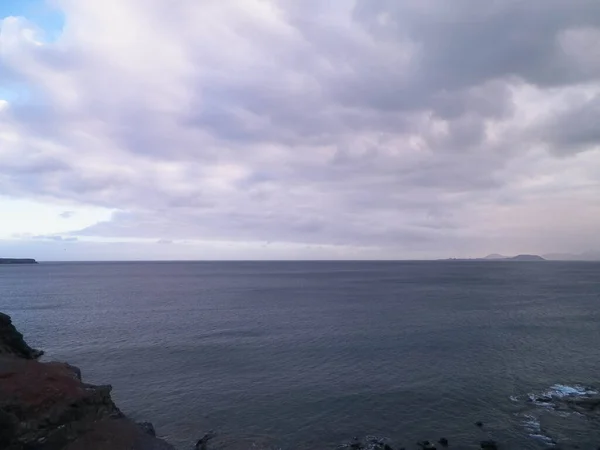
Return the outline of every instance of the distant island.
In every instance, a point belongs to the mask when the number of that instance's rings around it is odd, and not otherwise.
[[[25,258],[0,258],[0,264],[37,264],[37,262],[35,259]]]
[[[522,261],[545,261],[546,259],[541,256],[537,255],[523,254],[521,254],[516,256],[503,259],[501,260]]]
[[[531,261],[529,262],[538,261],[547,261],[542,256],[529,254],[520,254],[516,256],[509,257],[497,254],[491,254],[483,258],[449,258],[445,260],[460,261]]]

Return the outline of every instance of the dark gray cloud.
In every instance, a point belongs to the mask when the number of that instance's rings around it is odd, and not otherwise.
[[[559,154],[569,154],[575,152],[583,151],[587,149],[600,146],[600,108],[600,95],[595,95],[594,97],[579,104],[572,105],[572,107],[558,114],[546,123],[544,128],[541,130],[549,139],[553,146],[553,150]]]
[[[520,77],[531,83],[540,85],[560,85],[597,79],[598,73],[590,74],[572,63],[561,44],[562,33],[572,29],[597,28],[600,24],[600,5],[592,0],[578,0],[566,2],[560,0],[504,1],[479,2],[475,0],[461,0],[454,2],[409,0],[400,2],[389,0],[358,0],[354,18],[389,39],[408,39],[417,43],[421,49],[418,60],[421,75],[425,75],[421,82],[444,89],[457,89],[480,84],[488,80],[514,76]],[[382,14],[386,18],[385,25],[377,23]]]
[[[600,226],[599,173],[591,168],[600,164],[598,127],[600,88],[600,5],[596,0],[542,1],[343,0],[330,5],[322,2],[262,1],[202,3],[186,0],[174,5],[161,1],[152,2],[108,0],[104,7],[62,0],[68,26],[57,43],[38,45],[25,38],[22,22],[3,25],[0,76],[6,83],[27,85],[34,94],[29,102],[0,106],[0,192],[4,195],[101,206],[116,210],[112,220],[74,231],[74,235],[125,238],[216,240],[243,242],[271,241],[321,245],[374,246],[412,255],[486,250],[490,242],[501,242],[510,251],[531,242],[532,250],[544,249],[564,233],[584,235],[560,245],[575,252],[583,245],[600,245],[596,234],[566,218],[553,224],[554,232],[543,239],[534,231],[553,217],[572,217]],[[110,24],[113,40],[97,39]]]

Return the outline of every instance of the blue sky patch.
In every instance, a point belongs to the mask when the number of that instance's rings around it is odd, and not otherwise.
[[[49,41],[55,40],[61,35],[65,20],[64,15],[60,10],[53,6],[48,1],[40,0],[0,0],[0,20],[10,16],[24,17],[35,24],[44,31],[44,40]]]

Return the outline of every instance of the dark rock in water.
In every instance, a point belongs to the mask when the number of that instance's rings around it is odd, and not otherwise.
[[[148,422],[138,422],[137,425],[146,433],[154,437],[156,437],[156,432],[154,427],[152,423]]]
[[[208,442],[215,437],[215,433],[212,431],[210,431],[204,435],[201,439],[199,439],[195,446],[195,450],[207,450],[208,446]]]
[[[482,441],[480,444],[481,449],[486,450],[496,450],[499,448],[498,447],[495,441],[491,440],[486,440],[488,441]]]
[[[393,450],[387,439],[374,436],[367,436],[362,439],[355,437],[349,442],[340,446],[339,449],[364,450]]]
[[[384,439],[373,436],[368,436],[366,439],[367,448],[377,450],[382,450],[389,446],[385,441]]]
[[[29,359],[36,359],[42,356],[43,352],[38,350],[32,349],[24,340],[23,336],[13,325],[10,316],[0,313],[0,355],[13,355],[20,358]]]
[[[475,425],[480,428],[482,428],[484,426],[483,422],[479,421],[475,422]]]
[[[434,445],[430,442],[426,440],[418,443],[416,444],[418,445],[424,450],[434,450],[436,449]]]
[[[438,443],[444,447],[447,447],[449,445],[449,441],[445,438],[443,437],[439,439]]]
[[[351,444],[350,443],[350,448],[354,450],[358,450],[363,449],[363,445],[361,441],[360,441],[358,437],[354,437]]]

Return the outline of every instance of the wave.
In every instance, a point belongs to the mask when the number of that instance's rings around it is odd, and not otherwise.
[[[592,398],[600,394],[600,391],[593,387],[576,384],[572,385],[564,384],[555,384],[540,392],[535,392],[529,393],[523,396],[510,396],[510,399],[513,403],[522,404],[526,412],[521,411],[515,414],[519,419],[524,430],[529,437],[541,442],[545,445],[550,446],[556,446],[558,442],[550,436],[551,433],[543,428],[540,421],[541,417],[554,417],[558,420],[564,420],[571,417],[581,416],[581,413],[565,406],[574,400]]]

